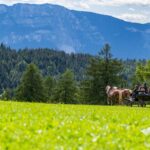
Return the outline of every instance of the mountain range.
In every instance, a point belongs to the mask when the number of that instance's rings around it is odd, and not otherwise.
[[[121,20],[110,16],[98,14],[90,12],[77,11],[68,9],[62,6],[47,4],[35,5],[37,4],[15,4],[11,6],[0,4],[0,42],[4,43],[8,45],[13,48],[18,49],[27,47],[30,48],[51,48],[65,51],[68,53],[74,52],[75,53],[86,53],[94,55],[97,54],[105,43],[109,43],[111,45],[113,56],[120,58],[134,58],[139,59],[146,58],[146,59],[150,58],[150,23],[144,24],[132,23]]]

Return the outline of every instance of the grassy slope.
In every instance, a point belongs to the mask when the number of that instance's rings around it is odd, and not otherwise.
[[[0,150],[7,149],[22,150],[26,149],[27,150],[41,149],[45,150],[54,149],[88,149],[92,150],[99,149],[137,149],[150,149],[150,135],[144,135],[141,130],[150,127],[150,108],[111,107],[101,106],[84,106],[62,105],[35,104],[27,103],[3,102],[0,102]]]

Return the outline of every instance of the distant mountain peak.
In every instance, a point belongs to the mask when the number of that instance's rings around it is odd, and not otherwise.
[[[113,55],[117,57],[124,58],[150,58],[150,24],[144,24],[132,23],[121,20],[110,16],[98,14],[95,13],[70,10],[62,6],[49,4],[25,4],[19,3],[11,6],[4,5],[0,5],[0,28],[1,32],[0,37],[0,41],[14,48],[22,48],[26,47],[35,48],[51,48],[64,50],[67,52],[79,52],[92,54],[96,54],[105,43],[109,42],[112,48]]]

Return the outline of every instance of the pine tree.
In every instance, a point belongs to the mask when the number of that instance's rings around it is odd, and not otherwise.
[[[53,92],[55,85],[55,81],[51,76],[47,76],[49,77],[46,77],[44,82],[46,97],[47,95],[47,100],[52,101]]]
[[[16,98],[19,100],[27,101],[32,102],[45,102],[46,98],[45,96],[45,92],[42,78],[41,74],[39,70],[34,64],[30,64],[27,68],[23,76],[20,84],[17,89],[16,94]]]
[[[59,80],[55,89],[54,97],[55,101],[62,103],[68,104],[72,103],[76,103],[77,102],[76,97],[76,84],[74,79],[74,75],[72,71],[68,70],[66,70],[66,72],[62,74]]]
[[[12,92],[11,94],[12,91],[9,89],[5,89],[2,94],[2,99],[5,100],[11,100],[11,96]]]
[[[141,64],[142,63],[138,63],[138,65],[137,65],[134,79],[136,81],[133,81],[137,84],[138,83],[144,83],[145,82],[149,84],[150,86],[150,60],[148,61],[147,61],[145,65]]]
[[[109,44],[106,44],[102,49],[98,56],[97,57],[92,59],[88,68],[87,69],[87,80],[84,82],[83,83],[81,87],[83,91],[82,93],[83,93],[82,99],[85,99],[88,103],[93,104],[105,103],[106,101],[106,93],[105,89],[107,85],[117,86],[121,80],[120,76],[121,74],[122,69],[122,65],[121,62],[115,59],[113,59],[111,53]]]

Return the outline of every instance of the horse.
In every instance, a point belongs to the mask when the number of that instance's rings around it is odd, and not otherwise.
[[[120,104],[121,98],[121,91],[116,87],[112,87],[108,85],[109,86],[106,86],[107,101],[108,106],[109,105],[113,105],[113,102],[116,102],[118,99],[118,103]]]
[[[132,94],[132,90],[128,89],[121,89],[122,97],[121,98],[121,102],[124,103],[124,100],[129,99],[130,99],[130,98]]]

